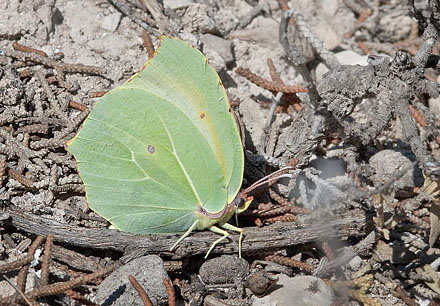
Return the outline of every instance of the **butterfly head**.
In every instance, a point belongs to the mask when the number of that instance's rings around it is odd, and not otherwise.
[[[235,200],[235,207],[236,205],[235,212],[237,214],[239,214],[243,212],[248,209],[253,200],[253,196],[248,196],[245,192],[241,192],[237,197]]]

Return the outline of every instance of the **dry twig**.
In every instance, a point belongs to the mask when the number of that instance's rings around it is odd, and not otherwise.
[[[34,259],[34,255],[38,247],[40,246],[44,239],[43,236],[38,236],[34,241],[29,248],[28,253],[26,256],[28,259],[28,263],[25,264],[20,270],[17,276],[16,281],[16,285],[18,289],[17,293],[9,297],[13,303],[18,300],[23,298],[21,294],[25,293],[26,287],[26,279],[29,267],[29,263]],[[30,297],[26,294],[26,295],[29,299],[33,299],[34,298]]]
[[[331,261],[333,261],[335,259],[335,255],[333,250],[330,245],[326,242],[325,241],[321,243],[322,250],[323,250],[327,258]]]
[[[98,67],[90,66],[79,64],[70,64],[59,61],[43,56],[39,54],[22,52],[23,51],[0,49],[0,54],[20,60],[24,62],[32,62],[43,65],[48,67],[55,68],[59,67],[62,71],[67,72],[75,73],[94,74],[102,74],[103,72],[102,68]]]
[[[412,116],[416,121],[418,124],[424,128],[428,127],[427,126],[427,123],[426,118],[423,113],[417,110],[414,106],[410,105],[409,104],[409,108]]]
[[[4,155],[0,155],[0,186],[2,185],[4,178],[4,176],[6,168],[6,162],[7,160],[5,156]]]
[[[70,101],[69,102],[69,106],[75,109],[82,111],[86,111],[88,108],[88,106],[78,102],[72,100]]]
[[[113,271],[117,266],[112,266],[103,268],[93,273],[76,278],[70,281],[64,282],[60,282],[47,285],[37,288],[25,294],[31,299],[35,299],[40,298],[45,296],[56,295],[63,293],[70,289],[80,286],[87,283],[104,276],[109,273]],[[11,300],[11,296],[3,300],[4,305],[8,305]]]
[[[20,78],[28,78],[32,77],[32,73],[33,74],[31,70],[32,69],[27,68],[25,69],[20,71],[19,74]]]
[[[292,93],[288,94],[284,94],[283,97],[284,101],[286,105],[285,106],[286,112],[289,105],[293,105],[292,106],[297,114],[301,109],[301,101],[295,93]],[[269,69],[270,74],[273,81],[280,84],[285,85],[285,84],[280,77],[276,71],[275,67],[271,58],[267,58],[267,62]]]
[[[49,265],[51,254],[51,249],[53,244],[54,236],[52,233],[47,236],[43,255],[42,259],[41,270],[40,285],[44,286],[48,284],[49,280]]]
[[[92,306],[101,306],[97,304],[90,301],[83,296],[77,292],[71,289],[70,289],[65,292],[64,293],[71,298],[81,303],[81,305]]]
[[[70,192],[79,193],[84,193],[85,191],[85,186],[82,184],[64,184],[66,185],[55,186],[51,188],[52,191],[56,193]]]
[[[154,21],[155,21],[154,24],[159,28],[160,32],[168,35],[177,37],[178,35],[176,31],[173,26],[172,19],[170,20],[167,18],[163,12],[163,9],[157,0],[140,0],[141,3],[146,7],[149,12],[153,17]]]
[[[416,306],[419,304],[416,302],[408,296],[402,288],[398,285],[397,285],[395,289],[395,290],[399,295],[402,300],[409,306]]]
[[[14,134],[25,133],[30,133],[47,134],[49,130],[49,128],[48,124],[44,123],[40,123],[38,124],[32,124],[20,127],[21,128],[18,128]]]
[[[28,298],[6,275],[2,275],[3,279],[6,280],[7,283],[16,290],[17,293],[20,294],[20,295],[27,304],[31,306],[35,305],[39,305],[29,299]],[[1,304],[1,300],[0,302]]]
[[[0,273],[5,273],[19,268],[31,262],[33,258],[30,256],[26,255],[24,257],[11,262],[4,263],[0,265]]]
[[[120,1],[114,0],[109,0],[109,2],[123,14],[129,18],[135,23],[139,25],[142,28],[150,33],[155,35],[160,34],[156,29],[151,26],[151,24],[155,24],[155,22],[150,18],[144,17],[147,22],[145,22],[139,18],[134,14],[133,13],[131,9]]]
[[[244,77],[256,85],[267,90],[275,92],[288,93],[308,92],[308,89],[301,86],[285,85],[270,81],[266,80],[252,72],[247,68],[238,67],[235,71],[238,74]]]
[[[152,303],[148,296],[148,295],[145,290],[137,280],[134,276],[130,275],[129,274],[128,278],[130,282],[135,289],[138,293],[142,300],[144,304],[144,306],[152,306]]]
[[[176,240],[178,235],[161,236],[160,241],[152,240],[150,236],[143,236],[106,229],[88,229],[60,223],[49,219],[18,211],[8,210],[10,218],[2,223],[9,224],[19,229],[32,233],[41,233],[46,235],[52,232],[55,236],[55,240],[79,246],[103,249],[110,249],[130,253],[138,248],[137,252],[154,252],[169,254],[169,250]],[[243,251],[260,251],[269,247],[277,248],[300,244],[316,240],[324,240],[330,237],[349,236],[357,237],[365,234],[367,224],[371,221],[371,216],[360,210],[354,210],[343,215],[333,216],[331,221],[320,224],[312,225],[305,228],[298,226],[290,226],[281,234],[276,228],[264,230],[252,228],[245,228],[246,237],[243,241],[242,247]],[[209,246],[218,237],[208,232],[199,232],[189,236],[174,254],[175,259],[205,253]],[[222,254],[226,249],[228,253],[238,251],[237,236],[231,235],[233,239],[229,242],[216,247],[213,252]]]
[[[92,98],[98,98],[103,96],[109,91],[92,91],[88,93],[89,97]]]
[[[312,268],[310,264],[301,262],[288,257],[277,255],[270,255],[265,257],[265,260],[277,263],[283,265],[296,268],[299,268],[308,272],[309,272],[313,269]]]
[[[172,285],[168,279],[169,278],[165,278],[164,277],[163,282],[167,290],[168,296],[168,305],[170,306],[174,306],[176,305],[175,298],[175,294],[174,289]]]
[[[143,40],[148,54],[148,58],[150,59],[154,57],[155,50],[154,47],[153,43],[149,34],[147,33],[149,32],[144,31],[142,35]]]
[[[14,49],[15,50],[24,52],[29,53],[33,53],[38,54],[42,56],[47,57],[47,54],[43,51],[39,50],[29,47],[22,45],[16,42],[14,42],[13,41],[12,46]]]
[[[8,171],[8,176],[18,182],[24,186],[31,188],[33,183],[33,181],[20,173],[19,172],[9,168]]]

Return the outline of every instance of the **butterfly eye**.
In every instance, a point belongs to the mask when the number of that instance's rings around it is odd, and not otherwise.
[[[236,204],[237,209],[238,208],[243,208],[245,204],[245,202],[244,198],[240,197],[239,198]]]

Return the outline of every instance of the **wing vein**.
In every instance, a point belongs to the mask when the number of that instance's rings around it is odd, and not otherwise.
[[[202,202],[193,182],[180,159],[177,153],[174,141],[168,129],[163,121],[161,116],[156,112],[157,115],[161,122],[161,123],[165,130],[172,146],[173,150],[173,155],[178,163],[186,178],[198,202],[198,206],[202,204]]]

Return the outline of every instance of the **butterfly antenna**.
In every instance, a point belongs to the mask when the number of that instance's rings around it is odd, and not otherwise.
[[[293,170],[296,168],[289,166],[287,166],[272,173],[268,175],[257,181],[243,191],[246,193],[246,194],[259,187],[265,184],[269,184],[282,178],[289,177],[291,177],[291,175],[285,173],[291,170]]]

